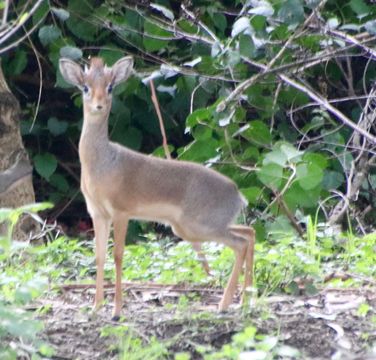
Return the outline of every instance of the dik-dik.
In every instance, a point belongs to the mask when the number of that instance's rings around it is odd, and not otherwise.
[[[65,58],[60,59],[60,71],[67,82],[78,87],[83,92],[83,103],[84,119],[79,145],[79,154],[81,165],[81,188],[85,198],[88,211],[93,221],[95,231],[97,276],[94,309],[98,308],[104,300],[103,284],[106,249],[111,223],[114,229],[114,256],[116,271],[114,318],[119,318],[122,305],[121,274],[126,231],[129,219],[137,219],[155,221],[169,224],[176,235],[190,242],[200,254],[202,241],[213,241],[224,244],[232,248],[235,254],[235,263],[229,280],[219,305],[219,311],[226,310],[232,301],[243,265],[245,265],[244,289],[252,284],[253,259],[255,232],[251,227],[234,224],[234,220],[246,203],[233,181],[215,171],[195,163],[162,159],[138,153],[116,143],[109,141],[108,130],[108,119],[112,102],[112,93],[115,86],[127,80],[133,70],[133,59],[128,56],[119,60],[111,67],[106,66],[101,58],[92,58],[89,67],[84,70],[77,63]]]

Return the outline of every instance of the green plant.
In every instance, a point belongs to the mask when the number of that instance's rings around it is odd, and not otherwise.
[[[8,222],[8,234],[2,237],[0,241],[0,352],[3,359],[15,359],[19,357],[31,355],[36,359],[40,359],[39,355],[44,356],[51,356],[54,352],[48,345],[37,339],[37,335],[43,328],[43,324],[39,321],[33,319],[33,315],[24,310],[25,305],[43,293],[47,286],[47,278],[34,275],[26,280],[23,271],[19,272],[14,269],[13,264],[22,258],[21,254],[27,251],[27,244],[20,244],[16,242],[12,242],[10,237],[13,227],[24,212],[33,213],[49,208],[51,204],[34,204],[24,206],[17,209],[0,209],[0,222]]]
[[[119,343],[121,350],[121,354],[119,359],[130,360],[141,360],[148,359],[152,360],[167,359],[168,351],[166,345],[161,341],[153,337],[146,340],[138,335],[130,327],[121,325],[122,326],[108,326],[103,328],[101,332],[101,336],[114,336],[118,338]]]
[[[219,351],[211,351],[208,354],[204,349],[204,360],[226,360],[259,359],[263,359],[268,360],[277,359],[281,357],[287,359],[291,358],[295,359],[299,358],[299,351],[296,349],[278,343],[278,337],[266,335],[261,335],[257,334],[257,329],[253,326],[247,326],[244,330],[239,332],[232,337],[231,343],[223,345]]]
[[[57,67],[58,58],[64,56],[83,61],[88,55],[100,55],[111,65],[126,53],[134,55],[139,76],[135,76],[115,92],[113,110],[110,115],[110,135],[113,140],[147,153],[160,154],[160,134],[146,79],[152,74],[156,86],[169,141],[173,149],[173,155],[183,159],[207,163],[233,178],[239,185],[253,208],[263,213],[256,223],[259,239],[287,208],[290,213],[289,222],[301,223],[301,219],[309,215],[314,218],[318,202],[327,199],[323,207],[328,215],[338,204],[347,203],[357,194],[357,199],[348,210],[362,215],[360,220],[363,225],[373,224],[375,199],[372,195],[376,185],[375,169],[368,164],[373,136],[367,126],[367,98],[372,98],[372,83],[376,70],[374,62],[369,62],[368,55],[374,52],[369,44],[375,33],[375,6],[363,0],[334,0],[325,2],[296,0],[237,1],[233,5],[223,1],[202,1],[180,8],[170,1],[143,4],[140,8],[128,3],[104,2],[71,0],[63,4],[55,1],[43,2],[30,20],[23,25],[27,29],[37,28],[28,39],[34,44],[22,43],[11,52],[2,55],[2,66],[12,88],[21,102],[24,118],[21,124],[23,136],[37,172],[36,185],[42,198],[52,200],[62,206],[69,200],[81,212],[82,197],[78,196],[79,174],[76,146],[81,126],[82,102],[76,94],[69,93]],[[39,82],[35,75],[38,71],[38,60],[41,64],[44,94],[38,103]],[[62,216],[68,224],[77,220],[69,206]],[[23,3],[18,3],[10,11],[10,16],[23,13]],[[358,134],[370,141],[360,146]],[[319,223],[326,220],[323,211],[318,218]],[[362,182],[355,178],[360,172],[364,173]],[[320,21],[311,24],[315,13]],[[38,121],[33,121],[38,108]],[[369,204],[372,210],[363,211]]]

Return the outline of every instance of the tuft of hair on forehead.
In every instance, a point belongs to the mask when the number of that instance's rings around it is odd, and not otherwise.
[[[98,57],[92,57],[90,60],[90,69],[103,69],[105,65],[103,59]]]
[[[98,57],[92,57],[91,59],[90,57],[90,62],[89,67],[85,66],[85,73],[92,76],[96,77],[97,76],[102,76],[108,74],[110,68],[107,67],[104,62],[102,58]]]

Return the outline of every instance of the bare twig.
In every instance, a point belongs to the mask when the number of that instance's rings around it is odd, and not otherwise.
[[[9,10],[9,6],[10,0],[5,0],[3,12],[1,27],[0,28],[2,28],[6,26],[7,22],[8,14]]]
[[[300,225],[296,220],[294,216],[288,207],[286,203],[281,196],[281,194],[277,192],[273,191],[276,200],[281,208],[288,218],[291,224],[295,229],[302,238],[305,234],[304,231]]]
[[[197,287],[198,286],[184,286],[173,284],[161,284],[149,282],[142,283],[140,282],[122,282],[122,288],[129,291],[130,289],[149,290],[167,290],[179,292],[183,292],[196,291],[201,292],[220,293],[224,292],[222,288]],[[75,284],[64,284],[56,285],[56,287],[62,289],[66,291],[78,289],[86,289],[95,288],[96,284],[83,284],[77,283]],[[112,283],[105,283],[104,288],[108,289],[112,289],[115,285]]]
[[[318,104],[322,106],[327,110],[334,115],[346,125],[366,138],[373,143],[376,144],[376,137],[372,135],[359,126],[353,122],[345,115],[340,111],[330,104],[328,100],[324,98],[313,90],[294,80],[282,74],[278,76],[287,83],[297,89],[301,91],[317,102]]]
[[[267,65],[259,66],[262,70],[261,73],[256,74],[249,79],[246,80],[235,88],[233,92],[224,100],[218,104],[216,111],[219,112],[223,111],[229,103],[239,96],[240,94],[253,84],[257,80],[266,73],[269,72],[277,61],[283,54],[297,36],[299,31],[296,31],[286,42],[275,56]],[[300,28],[300,29],[304,29],[312,20],[314,15],[317,13],[315,9],[304,22]],[[322,0],[318,5],[316,9],[320,9],[324,5],[327,0]]]
[[[8,31],[0,37],[0,43],[4,43],[7,40],[13,35],[20,29],[22,28],[26,21],[30,19],[30,18],[35,12],[37,10],[44,0],[37,0],[35,4],[33,6],[29,11],[27,11],[26,15],[20,22],[22,16],[14,23],[17,24],[13,26],[13,28]],[[3,52],[3,48],[2,50],[1,48],[0,53]],[[34,26],[33,30],[36,27]]]
[[[331,35],[346,41],[348,43],[356,45],[356,46],[361,48],[368,54],[375,59],[376,57],[376,51],[370,47],[366,46],[360,41],[355,37],[337,30],[328,30],[327,33]]]
[[[167,138],[166,134],[163,120],[158,100],[156,94],[154,84],[152,78],[150,81],[151,94],[151,98],[157,114],[159,121],[160,128],[162,136],[163,146],[165,153],[166,158],[170,160],[171,159],[171,155],[168,147]]]
[[[366,142],[363,140],[361,145],[361,140],[358,133],[355,133],[351,138],[351,143],[358,149],[358,154],[351,163],[351,166],[347,178],[347,186],[346,193],[334,208],[330,217],[329,222],[331,224],[340,223],[348,209],[351,201],[355,201],[358,193],[364,181],[368,176],[371,166],[376,163],[376,155],[369,156],[369,152],[366,149]],[[375,121],[376,117],[372,103],[372,101],[375,95],[376,89],[373,89],[370,94],[369,98],[366,103],[362,112],[359,123],[357,126],[365,131],[370,128]],[[348,146],[352,144],[347,144]]]

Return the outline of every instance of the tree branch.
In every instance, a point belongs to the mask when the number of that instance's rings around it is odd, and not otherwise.
[[[157,96],[156,95],[154,84],[152,78],[150,81],[151,94],[151,98],[157,114],[159,121],[160,128],[162,136],[163,146],[165,153],[166,158],[170,160],[171,160],[171,155],[168,147],[167,138],[166,134],[163,120]]]

